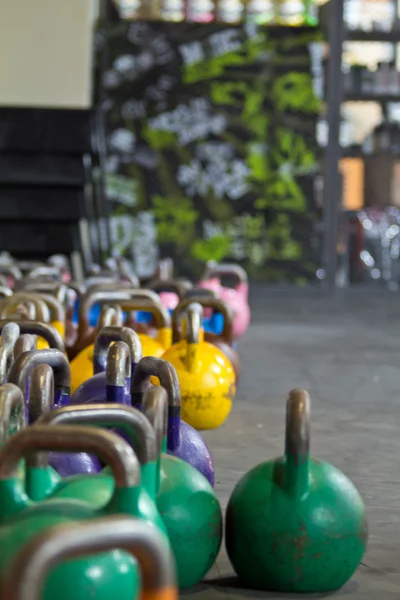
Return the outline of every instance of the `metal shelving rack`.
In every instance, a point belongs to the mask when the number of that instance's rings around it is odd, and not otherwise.
[[[343,102],[365,102],[370,101],[380,103],[385,111],[389,103],[400,102],[400,94],[343,94],[343,79],[341,70],[343,46],[343,42],[379,42],[395,44],[400,44],[400,21],[397,16],[390,31],[370,31],[346,29],[344,21],[344,0],[331,0],[325,8],[325,22],[328,33],[327,39],[329,47],[329,62],[327,72],[327,119],[329,130],[329,138],[325,154],[324,169],[324,214],[325,236],[325,253],[324,260],[326,271],[325,285],[327,289],[334,290],[336,286],[336,278],[338,263],[337,247],[339,230],[340,192],[341,188],[339,170],[339,160],[344,157],[360,157],[381,156],[387,154],[382,152],[367,154],[360,152],[346,151],[341,148],[340,141],[341,107]],[[393,0],[397,14],[397,0]]]

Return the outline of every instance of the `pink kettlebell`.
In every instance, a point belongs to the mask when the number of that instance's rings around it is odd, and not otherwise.
[[[235,338],[242,336],[247,330],[249,326],[251,318],[250,308],[248,302],[248,279],[245,270],[240,266],[236,264],[218,264],[214,262],[208,262],[204,275],[198,284],[200,288],[212,290],[217,296],[229,306],[233,313],[233,334]],[[237,283],[235,287],[224,287],[221,283],[221,275],[236,277]]]

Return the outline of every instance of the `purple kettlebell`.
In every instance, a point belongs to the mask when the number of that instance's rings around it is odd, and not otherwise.
[[[161,386],[166,390],[168,397],[168,426],[167,449],[168,453],[189,463],[205,476],[212,486],[214,485],[214,463],[209,448],[196,430],[180,418],[180,406],[181,400],[179,382],[175,368],[168,362],[162,359],[153,357],[144,357],[138,363],[132,377],[131,392],[132,406],[141,410],[145,391],[150,387],[150,380],[152,376],[158,377]]]
[[[125,342],[129,349],[131,360],[130,372],[126,374],[124,404],[130,405],[130,377],[138,362],[142,357],[142,350],[140,340],[137,334],[131,329],[127,327],[108,326],[102,328],[99,332],[96,338],[94,348],[93,361],[94,375],[85,382],[79,386],[71,396],[70,404],[100,403],[113,400],[107,400],[106,395],[106,375],[107,351],[112,343],[120,341]]]
[[[34,423],[48,413],[53,411],[54,407],[54,372],[51,366],[47,364],[39,364],[33,368],[30,380],[29,405],[29,422]],[[101,462],[95,457],[83,452],[69,454],[65,453],[49,452],[49,464],[61,477],[65,477],[78,474],[93,474],[98,473],[101,469]]]

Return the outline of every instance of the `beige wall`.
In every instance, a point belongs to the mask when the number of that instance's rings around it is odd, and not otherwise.
[[[90,106],[91,98],[92,24],[95,12],[95,0],[0,0],[0,106],[28,106],[85,108]]]

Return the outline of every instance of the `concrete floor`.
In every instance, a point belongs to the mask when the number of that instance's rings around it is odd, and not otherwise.
[[[212,449],[216,467],[216,491],[224,508],[234,486],[243,473],[262,460],[281,455],[283,451],[285,396],[292,387],[305,387],[311,393],[312,405],[311,449],[313,456],[329,461],[346,473],[358,488],[366,504],[370,530],[368,550],[360,567],[350,582],[332,596],[341,598],[376,599],[397,598],[400,592],[400,437],[399,433],[400,373],[400,298],[398,294],[365,290],[338,294],[334,299],[308,293],[273,293],[253,288],[253,323],[247,335],[240,342],[243,374],[233,410],[226,424],[220,430],[205,432],[204,436]],[[241,589],[234,577],[223,547],[216,564],[205,582],[182,595],[198,600],[216,600],[224,598],[286,598],[291,596],[268,594]],[[311,597],[328,597],[324,594]]]

